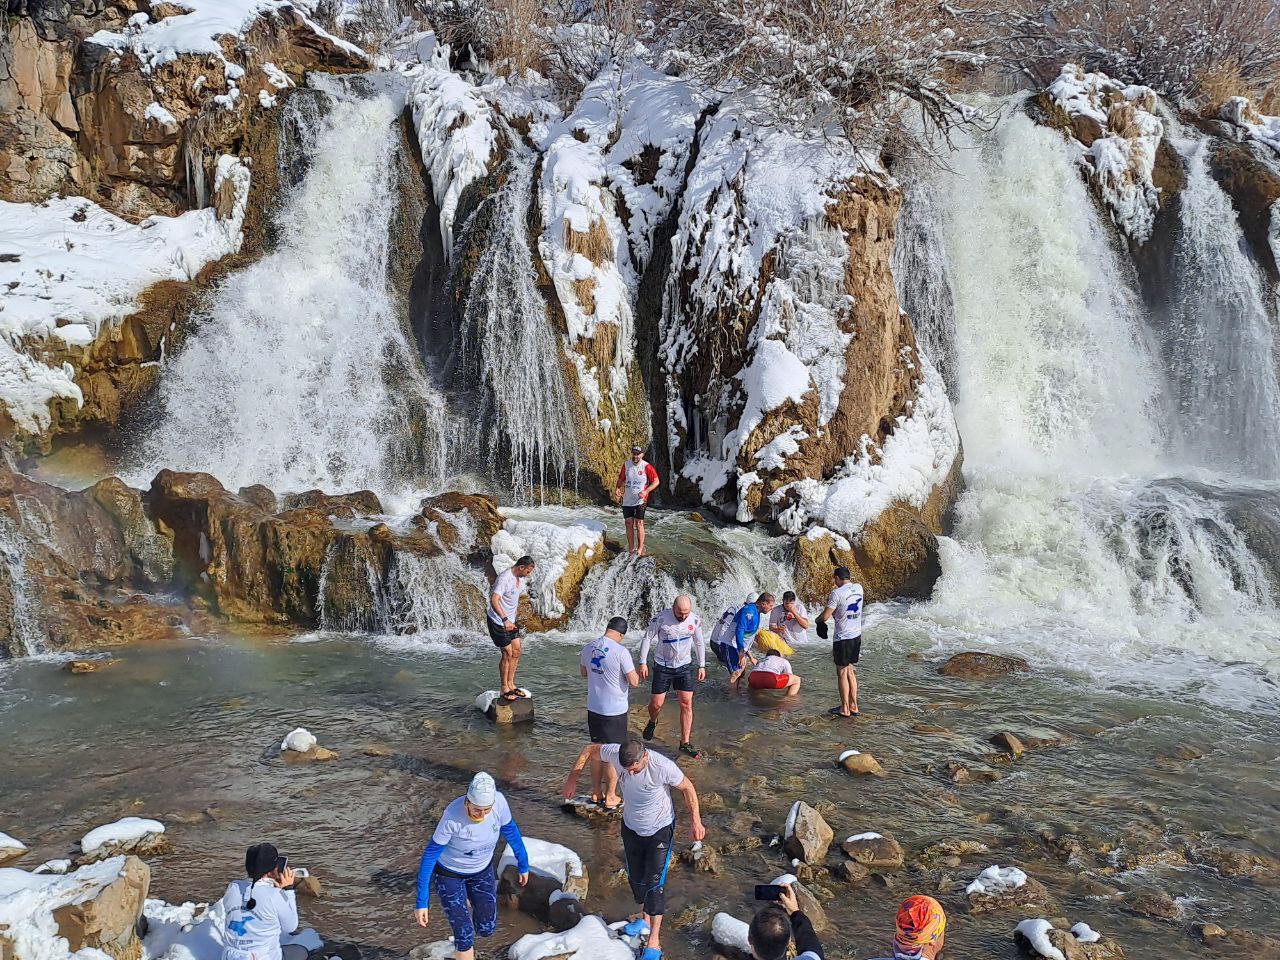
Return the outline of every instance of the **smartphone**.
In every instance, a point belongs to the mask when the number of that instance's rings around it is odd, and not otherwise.
[[[304,879],[310,876],[308,868],[298,867],[293,868],[294,876],[296,880]]]
[[[759,884],[755,886],[755,899],[758,901],[771,901],[775,902],[779,900],[782,894],[783,889],[782,885],[772,884],[763,885]]]
[[[287,868],[288,862],[288,856],[278,856],[276,862],[276,871],[282,872]]]

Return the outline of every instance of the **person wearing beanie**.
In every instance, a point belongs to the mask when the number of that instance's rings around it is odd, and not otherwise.
[[[834,715],[847,718],[859,716],[856,667],[860,658],[864,596],[863,586],[853,581],[851,571],[845,565],[834,569],[835,587],[829,597],[825,608],[818,618],[816,630],[820,638],[827,639],[829,635],[828,621],[834,629],[832,640],[833,657],[836,667],[841,703],[830,711]]]
[[[937,900],[925,895],[914,895],[906,899],[901,905],[896,918],[896,930],[893,942],[893,960],[935,960],[945,945],[946,918],[944,910]]]
[[[593,744],[618,743],[628,738],[629,690],[640,682],[631,654],[623,644],[629,625],[624,618],[614,616],[602,636],[586,645],[580,654],[580,671],[588,685],[587,714],[589,738]],[[592,760],[592,802],[604,805],[606,812],[615,810],[622,804],[616,793],[617,777],[613,767],[597,757]]]
[[[692,840],[701,842],[707,834],[701,820],[697,791],[675,762],[649,750],[640,738],[632,737],[622,743],[586,745],[568,776],[563,789],[564,799],[573,799],[579,777],[589,760],[599,758],[612,765],[618,777],[623,806],[621,829],[627,875],[635,902],[641,906],[642,916],[622,928],[627,935],[648,938],[639,960],[661,960],[660,932],[666,905],[665,884],[676,833],[675,810],[671,795],[672,786],[681,793],[690,812]]]
[[[799,908],[798,898],[791,884],[782,884],[778,901],[767,905],[757,912],[749,925],[748,940],[753,960],[783,960],[787,955],[790,944],[794,939],[796,951],[795,960],[825,960],[824,951],[810,920]]]
[[[248,849],[245,860],[246,879],[232,881],[222,899],[224,930],[222,960],[305,960],[309,950],[300,944],[281,945],[281,937],[293,933],[299,924],[294,885],[294,873],[271,843],[258,843]]]
[[[452,931],[457,960],[473,960],[476,936],[486,938],[495,934],[497,924],[497,881],[492,858],[500,835],[515,853],[520,885],[528,883],[529,862],[526,848],[507,801],[487,772],[474,775],[466,794],[450,803],[441,816],[431,840],[425,848],[419,865],[415,914],[418,924],[425,928],[429,922],[431,888],[437,893]]]

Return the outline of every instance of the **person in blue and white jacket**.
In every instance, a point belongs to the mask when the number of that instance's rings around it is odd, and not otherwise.
[[[309,950],[304,946],[293,944],[282,947],[281,937],[294,933],[299,923],[294,885],[294,873],[271,843],[258,843],[248,849],[245,862],[246,879],[232,881],[222,899],[224,919],[222,960],[305,960]]]
[[[497,881],[492,858],[500,835],[508,843],[515,855],[521,886],[528,882],[529,860],[525,845],[506,799],[488,773],[480,772],[472,780],[466,795],[455,800],[446,808],[421,858],[417,880],[416,919],[421,927],[428,926],[430,893],[434,886],[452,930],[457,960],[474,960],[475,937],[489,937],[495,933],[497,924]]]

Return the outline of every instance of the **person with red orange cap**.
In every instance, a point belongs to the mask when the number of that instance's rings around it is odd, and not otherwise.
[[[946,922],[945,912],[940,904],[933,898],[922,895],[914,895],[903,901],[897,914],[892,960],[935,960],[944,947]]]

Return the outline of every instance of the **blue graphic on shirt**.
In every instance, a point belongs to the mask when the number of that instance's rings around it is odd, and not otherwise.
[[[591,659],[592,665],[598,670],[602,670],[601,664],[607,656],[608,652],[607,648],[596,648],[595,654]]]
[[[253,916],[249,916],[242,919],[227,921],[226,926],[230,930],[238,937],[243,937],[247,935],[247,927],[254,918]]]

